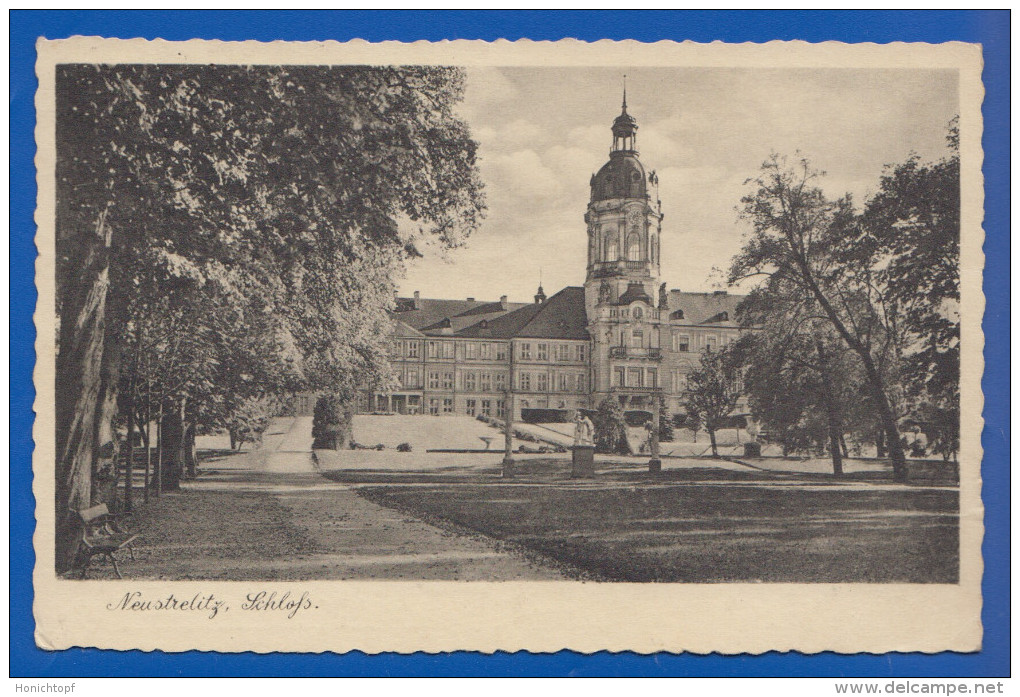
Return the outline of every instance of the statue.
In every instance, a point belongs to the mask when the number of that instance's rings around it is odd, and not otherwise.
[[[594,446],[594,425],[590,419],[582,412],[578,411],[575,417],[574,442],[574,446]]]
[[[662,283],[659,288],[658,299],[659,309],[668,309],[668,298],[666,288],[666,283]]]
[[[611,287],[607,281],[603,280],[600,285],[598,299],[599,304],[609,303],[611,300]]]

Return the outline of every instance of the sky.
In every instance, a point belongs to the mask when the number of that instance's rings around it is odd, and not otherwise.
[[[692,292],[724,288],[721,272],[739,249],[748,224],[738,219],[737,210],[745,185],[772,151],[791,156],[798,151],[826,175],[819,184],[831,198],[850,192],[859,206],[877,189],[884,165],[902,162],[913,152],[930,161],[946,154],[946,125],[958,111],[957,72],[947,70],[659,68],[468,68],[465,98],[458,108],[479,144],[479,166],[489,207],[482,227],[455,250],[428,249],[424,258],[413,262],[398,287],[403,296],[419,290],[423,297],[493,300],[507,294],[511,301],[530,302],[540,279],[547,294],[585,281],[586,227],[583,218],[589,199],[589,178],[607,161],[611,142],[610,123],[620,113],[623,77],[626,73],[628,111],[638,122],[637,146],[646,171],[657,171],[663,211],[662,278],[670,287]]]

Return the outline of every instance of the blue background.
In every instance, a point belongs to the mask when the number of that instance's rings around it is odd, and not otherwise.
[[[134,11],[130,12],[15,11],[10,14],[11,283],[10,668],[11,676],[309,676],[342,675],[437,676],[441,675],[590,676],[1009,676],[1009,82],[1009,11],[781,12],[377,12]],[[754,657],[560,653],[548,655],[459,653],[439,655],[233,655],[192,652],[180,654],[78,650],[43,652],[33,644],[32,589],[34,502],[31,492],[34,313],[34,149],[35,38],[61,38],[74,35],[181,40],[200,38],[231,40],[319,40],[516,39],[553,40],[563,38],[761,42],[776,39],[861,42],[976,42],[984,44],[984,171],[986,186],[985,348],[983,497],[986,508],[983,651],[973,654],[804,655],[775,653]]]

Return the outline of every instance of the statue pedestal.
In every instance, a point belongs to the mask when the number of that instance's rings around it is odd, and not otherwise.
[[[572,452],[572,478],[589,478],[594,476],[594,446],[588,445],[576,445],[571,448]]]
[[[649,469],[649,473],[656,474],[661,472],[662,466],[661,460],[658,458],[652,458],[648,464]]]

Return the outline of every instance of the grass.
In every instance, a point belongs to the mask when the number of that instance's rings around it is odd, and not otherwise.
[[[430,477],[410,485],[360,486],[358,492],[370,500],[439,524],[452,525],[516,544],[575,567],[589,577],[613,581],[706,582],[769,582],[956,583],[958,576],[958,491],[953,488],[912,488],[833,485],[833,481],[705,470],[678,471],[654,481],[628,473],[607,473],[594,483],[576,484],[554,475],[539,461],[515,483],[440,482]]]

